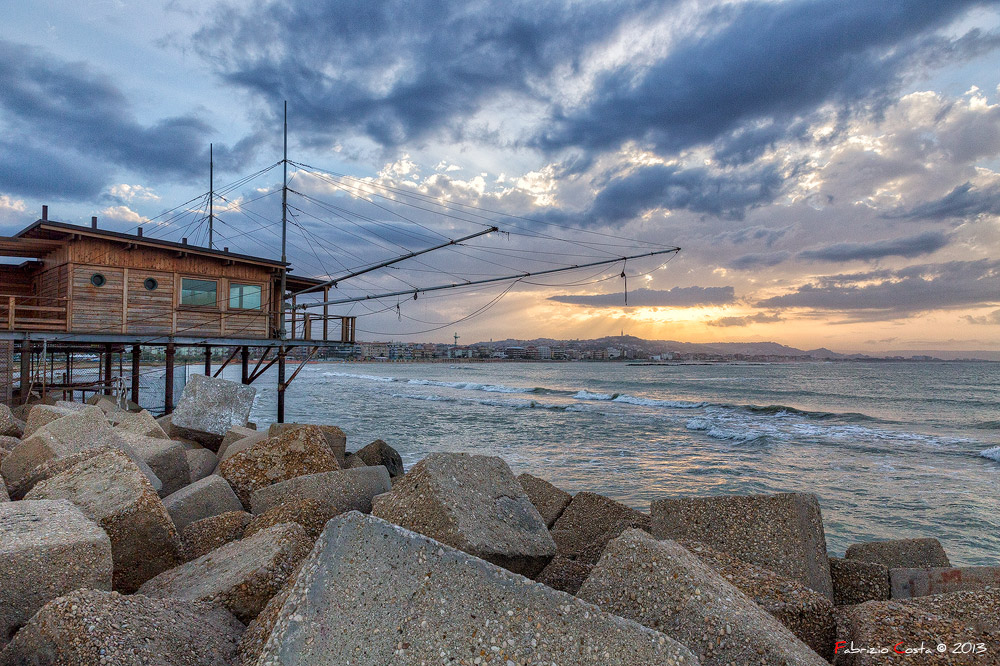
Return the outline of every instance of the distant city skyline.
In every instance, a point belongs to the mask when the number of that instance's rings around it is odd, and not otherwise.
[[[430,244],[427,236],[456,238],[496,219],[530,235],[478,239],[434,259],[338,285],[340,297],[588,261],[638,248],[677,245],[684,250],[665,265],[655,257],[561,278],[462,290],[446,297],[394,298],[335,310],[359,316],[359,336],[450,342],[456,330],[465,342],[494,337],[594,338],[619,334],[702,343],[770,340],[796,347],[877,353],[887,350],[1000,350],[1000,1],[866,0],[547,2],[387,2],[367,4],[270,0],[257,3],[39,0],[9,3],[0,36],[0,235],[8,235],[36,219],[46,203],[53,219],[131,231],[143,224],[149,233],[205,244],[205,225],[163,214],[178,205],[200,211],[197,195],[207,190],[209,143],[214,148],[218,243],[249,254],[279,255],[280,167],[240,184],[238,178],[274,166],[281,156],[281,103],[289,101],[291,187],[296,191],[289,252],[296,274],[322,277]],[[446,201],[456,216],[416,209],[414,202]],[[543,234],[586,245],[544,244]],[[357,181],[333,180],[310,164]]]

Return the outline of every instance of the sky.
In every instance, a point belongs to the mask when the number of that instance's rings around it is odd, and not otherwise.
[[[335,313],[358,315],[361,339],[424,341],[595,337],[620,334],[687,342],[774,341],[807,349],[874,352],[896,349],[1000,350],[1000,2],[924,0],[646,1],[591,2],[353,1],[164,2],[10,0],[0,30],[0,235],[9,235],[38,218],[45,203],[51,219],[84,224],[96,214],[102,227],[206,244],[209,144],[213,144],[215,245],[274,258],[280,257],[282,113],[288,103],[289,257],[296,274],[327,277],[496,226],[502,231],[338,285],[331,298],[343,299],[573,265],[678,247],[682,251],[537,278],[334,306]]]

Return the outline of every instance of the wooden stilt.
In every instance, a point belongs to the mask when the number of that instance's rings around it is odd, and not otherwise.
[[[166,345],[165,360],[165,385],[164,389],[165,403],[164,414],[169,414],[173,411],[174,373],[174,366],[175,348],[173,342]]]
[[[133,345],[132,350],[131,386],[131,402],[139,404],[141,348],[140,345]]]
[[[285,376],[286,354],[286,347],[282,346],[279,350],[278,355],[278,383],[277,406],[277,423],[284,423],[285,411]]]
[[[104,347],[104,389],[103,393],[106,395],[111,395],[113,390],[111,377],[112,375],[112,364],[113,348],[111,344],[106,343]]]
[[[248,384],[249,374],[249,347],[244,345],[241,349],[241,382],[244,384]]]
[[[212,376],[211,363],[211,358],[212,346],[206,346],[204,352],[205,374],[207,376]]]

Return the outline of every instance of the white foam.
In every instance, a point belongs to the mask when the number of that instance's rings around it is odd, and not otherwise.
[[[412,379],[408,381],[409,384],[449,388],[460,390],[479,391],[497,393],[531,393],[533,389],[520,388],[501,385],[494,385],[471,382],[447,382],[434,380],[420,379]]]
[[[679,409],[695,409],[707,407],[707,403],[703,402],[697,402],[673,400],[661,400],[637,397],[626,394],[621,394],[614,398],[615,403],[616,402],[640,406],[659,407],[663,407]]]
[[[380,382],[393,382],[398,380],[392,377],[379,376],[363,374],[346,373],[338,372],[327,372],[323,374],[326,376],[340,377],[361,379]]]
[[[981,451],[979,455],[986,458],[999,462],[1000,462],[1000,446],[995,447],[991,448]]]
[[[614,399],[615,396],[609,394],[592,392],[581,390],[571,397],[575,399],[580,400],[603,401],[608,401]]]

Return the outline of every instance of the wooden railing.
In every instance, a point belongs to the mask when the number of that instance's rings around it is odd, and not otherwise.
[[[67,331],[66,303],[68,299],[64,298],[33,296],[21,296],[0,294],[0,328],[11,331]]]
[[[292,311],[289,315],[287,323],[289,332],[289,338],[296,340],[311,340],[334,341],[353,344],[356,340],[355,331],[356,318],[330,315],[326,316],[320,313],[314,313],[306,311],[296,312]]]

